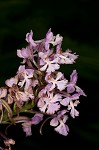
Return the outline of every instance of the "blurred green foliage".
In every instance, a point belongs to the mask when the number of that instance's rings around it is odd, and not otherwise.
[[[86,142],[93,144],[99,144],[99,98],[98,94],[99,88],[99,32],[98,25],[99,27],[98,18],[98,7],[96,2],[91,2],[88,0],[79,0],[75,1],[71,0],[67,2],[64,0],[55,2],[51,1],[43,1],[21,0],[0,0],[0,85],[3,86],[6,79],[14,76],[21,61],[16,55],[16,50],[26,46],[25,36],[27,32],[28,32],[32,29],[34,33],[34,40],[40,39],[45,37],[45,35],[49,28],[52,28],[52,32],[55,34],[60,33],[63,37],[63,50],[68,49],[68,48],[77,53],[79,56],[75,64],[62,66],[61,69],[67,76],[68,78],[73,69],[77,69],[78,75],[78,83],[80,87],[84,90],[87,96],[86,98],[81,98],[81,103],[79,108],[78,108],[80,112],[80,116],[76,119],[70,122],[70,135],[67,139],[63,138],[64,141],[74,140],[74,144],[78,139],[81,143]],[[40,141],[41,137],[36,136],[37,140],[35,139],[32,146],[32,139],[36,137],[34,135],[31,139],[26,139],[25,138],[23,142],[22,139],[20,143],[28,147],[36,149],[44,148]],[[60,140],[60,137],[55,134],[51,133],[45,131],[45,134],[49,134],[48,138],[44,138],[44,140],[48,143],[47,139],[54,137]],[[41,143],[41,147],[37,144]],[[50,141],[54,144],[52,140]]]

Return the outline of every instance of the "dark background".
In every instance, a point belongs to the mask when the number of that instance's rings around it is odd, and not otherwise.
[[[70,130],[69,134],[66,138],[54,132],[52,128],[46,123],[43,129],[43,133],[42,137],[39,133],[39,126],[33,126],[33,136],[26,138],[21,129],[20,126],[16,127],[11,127],[9,130],[9,135],[16,139],[16,145],[12,148],[17,150],[22,149],[36,150],[43,149],[43,150],[56,149],[58,147],[62,149],[72,148],[77,149],[89,147],[96,146],[99,144],[99,81],[99,22],[98,24],[99,14],[98,12],[99,8],[98,1],[82,0],[73,0],[65,1],[67,0],[55,1],[44,1],[22,0],[0,0],[0,85],[3,86],[5,80],[15,75],[16,72],[21,60],[16,56],[16,50],[26,46],[25,35],[32,29],[34,33],[34,39],[37,40],[45,37],[45,35],[50,27],[55,35],[58,33],[63,36],[63,42],[62,47],[65,51],[68,47],[74,52],[76,52],[79,56],[75,64],[71,65],[64,65],[61,69],[67,76],[70,75],[73,69],[76,69],[78,73],[78,84],[86,93],[87,97],[81,97],[80,100],[81,103],[79,104],[78,109],[81,115],[75,119],[69,119],[68,123]]]

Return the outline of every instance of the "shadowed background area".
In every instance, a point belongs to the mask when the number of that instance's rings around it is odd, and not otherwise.
[[[34,40],[36,40],[44,38],[47,31],[50,27],[55,35],[59,33],[59,34],[63,36],[63,41],[62,48],[65,50],[69,48],[72,52],[76,52],[79,56],[75,64],[71,65],[62,65],[61,70],[68,78],[74,68],[78,73],[78,84],[86,93],[87,97],[81,97],[80,100],[81,103],[79,104],[78,109],[81,115],[75,119],[69,119],[68,123],[70,130],[69,134],[66,138],[54,132],[52,128],[46,123],[43,129],[43,133],[42,137],[39,133],[39,126],[33,126],[33,136],[26,138],[19,125],[17,129],[16,126],[9,128],[9,135],[16,139],[16,144],[12,149],[32,149],[37,150],[41,149],[45,150],[45,149],[49,150],[57,147],[61,148],[66,147],[73,147],[77,149],[81,147],[85,148],[85,144],[90,147],[98,145],[99,141],[99,95],[98,97],[99,89],[99,38],[98,7],[98,3],[88,0],[77,0],[75,1],[71,0],[67,1],[63,0],[55,2],[51,0],[49,1],[17,0],[0,0],[0,86],[3,86],[5,80],[15,75],[18,67],[20,65],[21,59],[18,58],[16,54],[16,50],[26,46],[25,36],[27,32],[30,32],[31,28],[34,33]]]

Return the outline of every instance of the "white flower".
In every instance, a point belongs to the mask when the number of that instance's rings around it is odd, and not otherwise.
[[[53,95],[53,93],[48,93],[50,94],[43,96],[45,97],[40,98],[37,105],[42,112],[46,112],[48,114],[53,114],[57,111],[59,110],[60,106],[60,105],[61,104],[57,103],[61,101],[61,95],[59,94]]]
[[[55,57],[51,58],[50,55],[52,53],[48,52],[50,53],[47,52],[47,53],[40,52],[39,55],[40,59],[41,57],[40,63],[41,61],[40,65],[44,65],[40,68],[40,71],[45,71],[46,69],[46,72],[54,72],[54,71],[59,69],[60,67],[60,65],[58,63],[58,58],[53,58]]]
[[[63,136],[67,136],[69,131],[69,129],[67,125],[65,124],[68,118],[68,116],[63,114],[67,113],[66,112],[66,110],[63,110],[57,113],[59,114],[50,121],[50,125],[55,127],[54,130],[60,134],[65,135]]]
[[[80,103],[77,99],[73,104],[73,101],[70,101],[70,104],[68,106],[68,110],[72,110],[70,111],[70,115],[74,118],[76,117],[74,116],[79,116],[79,112],[75,109],[75,105],[76,106]]]
[[[63,52],[59,49],[58,48],[56,55],[54,56],[59,58],[59,64],[72,64],[76,61],[74,60],[78,58],[78,55],[75,55],[75,52],[73,55],[70,50],[66,50],[66,52]]]
[[[55,79],[51,76],[49,75],[51,74],[47,74],[45,78],[45,80],[49,83],[51,83],[51,86],[50,91],[54,89],[56,87],[61,91],[66,88],[68,80],[66,80],[61,72],[58,72],[56,76],[56,79]]]

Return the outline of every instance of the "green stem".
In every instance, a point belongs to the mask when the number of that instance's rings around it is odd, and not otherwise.
[[[12,117],[12,121],[15,123],[18,123],[30,121],[30,118],[25,116],[17,116],[13,118]]]
[[[41,125],[40,129],[40,133],[42,136],[42,129],[44,125],[47,121],[48,120],[52,118],[53,118],[53,116],[49,116],[49,117],[45,119]]]

